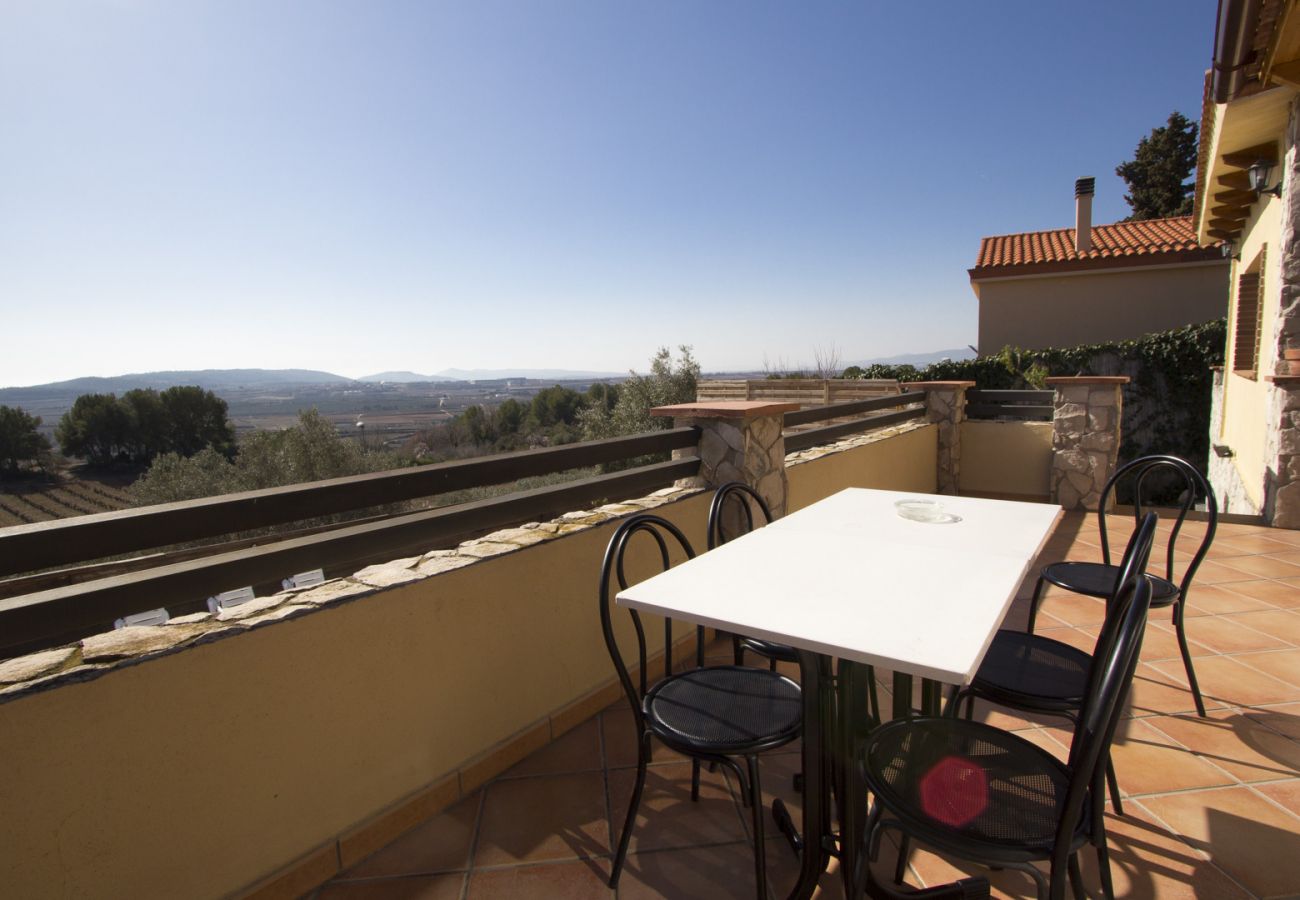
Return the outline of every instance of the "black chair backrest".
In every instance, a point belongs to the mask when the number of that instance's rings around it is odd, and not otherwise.
[[[611,584],[617,584],[617,590],[629,587],[625,566],[629,543],[636,534],[646,534],[657,548],[662,572],[672,566],[673,546],[688,560],[696,556],[688,540],[679,528],[665,519],[651,514],[637,514],[624,521],[615,531],[607,547],[602,564],[599,591],[601,625],[607,648],[636,718],[638,731],[644,728],[641,700],[648,690],[646,638],[640,615],[634,608],[628,610],[634,625],[638,646],[639,690],[633,682],[618,645],[613,627],[612,610],[615,591],[611,591]],[[672,672],[672,620],[664,617],[664,677]],[[704,628],[696,627],[696,664],[702,666],[704,659]]]
[[[1155,513],[1146,513],[1127,546],[1116,592],[1110,603],[1092,659],[1084,705],[1075,727],[1068,760],[1071,779],[1057,836],[1056,850],[1067,849],[1091,790],[1095,809],[1101,795],[1099,790],[1109,746],[1123,709],[1123,701],[1136,669],[1151,598],[1151,583],[1144,575],[1155,535],[1157,517]]]
[[[756,490],[741,482],[733,481],[724,484],[718,488],[712,500],[708,516],[707,549],[711,550],[733,538],[752,531],[755,526],[755,508],[761,515],[763,525],[770,523],[773,517],[767,504]],[[738,528],[729,529],[735,533],[729,533],[724,524],[724,514],[727,509],[739,509],[733,521],[739,522],[743,514],[743,524]]]
[[[1168,455],[1154,455],[1136,459],[1120,467],[1110,478],[1102,491],[1098,512],[1101,542],[1104,562],[1110,564],[1110,551],[1106,521],[1106,510],[1109,498],[1118,484],[1129,478],[1133,479],[1135,525],[1143,518],[1144,491],[1151,483],[1148,479],[1154,476],[1157,483],[1164,477],[1171,478],[1179,492],[1178,511],[1169,536],[1164,577],[1179,587],[1181,595],[1185,596],[1187,588],[1212,543],[1217,524],[1217,503],[1213,492],[1203,475],[1183,459]],[[1180,580],[1174,579],[1175,549],[1177,539],[1189,512],[1200,498],[1204,498],[1207,506],[1207,522],[1204,536]]]

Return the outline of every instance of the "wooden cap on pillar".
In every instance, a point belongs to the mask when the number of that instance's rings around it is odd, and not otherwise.
[[[705,401],[656,407],[651,409],[651,415],[656,417],[745,419],[763,416],[773,416],[799,410],[801,405],[794,403],[759,401]]]

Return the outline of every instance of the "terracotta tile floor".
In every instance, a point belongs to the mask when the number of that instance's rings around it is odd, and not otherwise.
[[[1214,549],[1191,593],[1187,625],[1209,717],[1196,716],[1167,612],[1153,614],[1130,706],[1113,750],[1127,815],[1108,819],[1117,892],[1121,897],[1200,898],[1300,897],[1300,533],[1221,524]],[[312,894],[318,900],[377,898],[612,898],[604,883],[631,787],[635,751],[629,711],[616,705],[574,729],[451,809],[422,824]],[[689,765],[661,749],[655,757],[618,898],[753,898],[749,813],[742,807],[733,777],[722,773],[705,775],[699,803],[689,801]],[[1102,612],[1100,602],[1052,592],[1042,606],[1037,630],[1090,650]],[[1095,517],[1071,514],[1059,525],[1040,562],[1099,557]],[[1051,720],[1030,721],[1002,710],[981,708],[978,715],[1064,756],[1071,733]],[[790,783],[799,763],[796,746],[764,758],[763,775],[767,802],[780,795],[798,819],[799,800]],[[919,848],[910,857],[909,884],[934,884],[981,870]],[[796,859],[782,838],[769,826],[768,862],[774,897],[782,897],[796,874]],[[1031,881],[1018,872],[991,872],[995,896],[1033,897]],[[1008,627],[1024,627],[1031,576],[1007,619]],[[823,880],[824,896],[842,896],[832,870]],[[878,865],[892,866],[893,844],[887,841]],[[1095,886],[1095,867],[1085,852],[1085,872]],[[1198,540],[1203,526],[1192,522],[1186,530]]]

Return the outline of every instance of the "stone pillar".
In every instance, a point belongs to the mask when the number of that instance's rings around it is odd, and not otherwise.
[[[694,426],[701,430],[698,452],[701,462],[699,478],[703,486],[716,487],[731,481],[740,481],[752,487],[763,497],[774,517],[781,517],[786,510],[787,487],[784,440],[782,435],[784,413],[800,409],[798,404],[760,401],[706,401],[653,408],[651,414],[657,417],[671,417],[675,427]]]
[[[904,391],[923,390],[927,392],[926,404],[927,420],[938,425],[937,485],[939,493],[953,495],[958,494],[961,453],[961,425],[965,419],[966,391],[976,385],[975,381],[934,381],[903,384]]]
[[[1102,490],[1116,468],[1122,417],[1122,386],[1131,380],[1126,376],[1049,377],[1045,382],[1054,389],[1053,444],[1052,468],[1050,481],[1051,499],[1066,509],[1094,510],[1098,507]]]
[[[1267,522],[1274,527],[1300,529],[1300,375],[1276,375],[1266,378],[1271,383],[1268,430],[1276,434],[1276,445],[1272,440],[1268,441],[1268,455],[1273,458],[1266,477],[1271,483],[1266,485],[1264,516]]]

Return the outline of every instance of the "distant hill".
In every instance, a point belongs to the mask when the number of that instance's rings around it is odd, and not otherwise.
[[[524,378],[542,380],[575,380],[626,377],[627,372],[601,372],[554,369],[527,369],[463,370],[454,368],[442,371],[423,380],[493,380],[513,378]]]
[[[975,354],[968,346],[957,349],[939,350],[926,353],[903,354],[884,358],[875,358],[858,361],[852,361],[845,364],[846,368],[853,365],[864,367],[876,364],[889,365],[912,365],[919,368],[946,359],[957,361],[975,358]]]
[[[379,373],[360,377],[354,380],[367,383],[399,383],[430,382],[440,380],[432,375],[425,375],[408,371],[387,371]]]
[[[33,386],[0,388],[0,401],[59,397],[89,393],[119,393],[138,388],[152,388],[160,390],[177,385],[197,385],[209,390],[238,387],[250,388],[307,384],[331,384],[348,383],[352,380],[324,371],[293,369],[209,369],[136,373],[110,377],[87,377]]]

